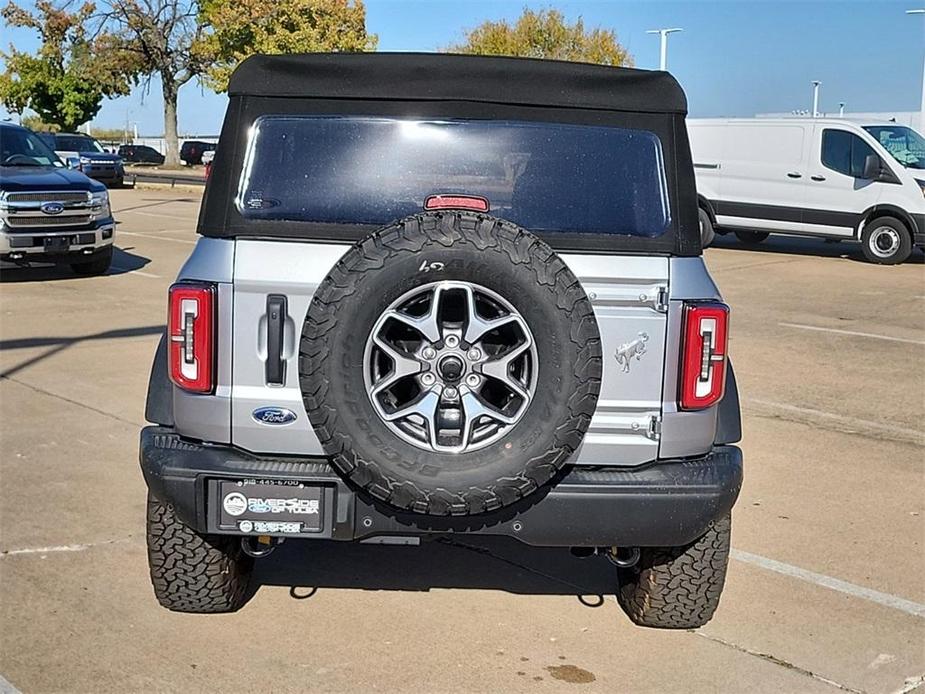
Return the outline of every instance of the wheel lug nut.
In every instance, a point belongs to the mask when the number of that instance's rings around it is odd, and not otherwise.
[[[459,338],[454,335],[450,335],[446,337],[445,342],[448,347],[453,348],[457,347],[459,343]]]
[[[481,359],[482,355],[481,351],[476,348],[472,348],[468,353],[468,358],[473,361]]]
[[[426,359],[433,359],[436,355],[436,350],[432,347],[428,347],[430,346],[424,348],[422,352],[422,356]]]
[[[434,384],[436,382],[436,378],[433,373],[424,373],[421,377],[421,382],[425,385],[429,386]]]
[[[466,378],[466,384],[471,387],[477,387],[480,382],[480,378],[477,374],[469,374]]]

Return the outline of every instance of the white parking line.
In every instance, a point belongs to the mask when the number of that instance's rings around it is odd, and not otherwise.
[[[122,273],[129,274],[134,274],[150,278],[161,278],[161,276],[154,274],[144,272],[140,270],[132,270],[127,268],[123,268],[112,264],[111,268],[116,270]]]
[[[21,692],[5,678],[0,674],[0,694],[21,694]]]
[[[29,548],[25,548],[0,551],[0,558],[18,555],[29,555],[36,554],[43,555],[52,553],[69,552],[80,552],[95,547],[127,542],[133,539],[133,536],[130,536],[93,543],[52,546]]]
[[[196,241],[185,239],[180,239],[152,234],[137,232],[131,232],[119,230],[117,233],[119,235],[140,237],[152,239],[156,240],[169,241],[191,245],[195,245]]]
[[[186,221],[191,221],[189,216],[165,214],[164,213],[148,212],[136,210],[130,210],[118,211],[117,209],[116,214],[131,214],[156,218],[163,218]]]
[[[747,398],[743,401],[748,405],[757,405],[782,412],[804,416],[814,417],[833,422],[852,430],[873,431],[891,435],[903,440],[918,443],[925,442],[925,431],[918,430],[908,427],[886,424],[876,421],[857,418],[833,413],[812,408],[798,406],[755,398]]]
[[[901,611],[916,617],[925,618],[925,604],[918,603],[900,597],[859,586],[848,582],[758,555],[732,548],[729,555],[735,560],[754,565],[764,569],[814,584]]]
[[[864,332],[846,330],[822,327],[803,324],[799,324],[784,322],[779,322],[780,326],[807,330],[860,337],[912,344],[925,345],[925,340],[917,340]]]

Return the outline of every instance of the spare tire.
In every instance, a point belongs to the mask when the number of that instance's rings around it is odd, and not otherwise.
[[[551,482],[581,442],[597,403],[602,367],[600,336],[591,305],[577,278],[549,246],[519,226],[485,215],[458,210],[415,214],[369,235],[346,253],[317,288],[302,329],[299,368],[305,407],[317,436],[335,468],[347,481],[394,508],[429,515],[467,515],[492,511],[524,498]]]

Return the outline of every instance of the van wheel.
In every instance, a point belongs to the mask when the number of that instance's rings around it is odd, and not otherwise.
[[[866,224],[862,235],[862,249],[867,260],[874,263],[889,265],[903,263],[912,253],[912,241],[909,232],[901,222],[891,217],[879,217]]]
[[[618,570],[618,602],[633,622],[641,626],[674,629],[688,629],[701,627],[711,619],[718,605],[724,584],[730,548],[731,518],[728,514],[714,522],[703,536],[686,546],[642,548],[639,561],[634,567]]]
[[[702,208],[699,208],[699,220],[701,240],[703,248],[707,248],[713,243],[715,236],[714,228],[707,211]]]
[[[762,242],[769,237],[769,232],[758,232],[736,231],[735,234],[738,239],[743,243],[747,245],[754,245]]]

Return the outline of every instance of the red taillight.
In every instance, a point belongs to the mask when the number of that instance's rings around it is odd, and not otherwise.
[[[485,198],[480,196],[462,195],[433,195],[426,198],[424,204],[424,210],[453,209],[461,209],[472,210],[482,212],[488,212],[490,208],[489,201]]]
[[[206,284],[178,283],[169,288],[168,326],[169,352],[169,376],[178,387],[191,392],[210,393],[214,387],[214,371],[215,335],[214,326],[216,293],[214,286]]]
[[[724,394],[727,347],[728,307],[718,303],[685,304],[683,320],[683,340],[679,407],[685,410],[696,410],[712,406],[721,400]]]

